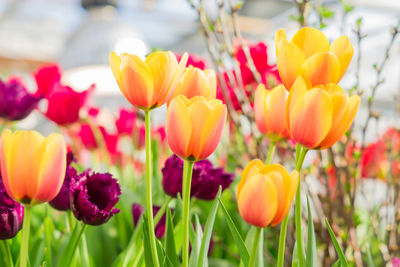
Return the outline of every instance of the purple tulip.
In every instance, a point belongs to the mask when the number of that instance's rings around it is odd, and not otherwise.
[[[75,160],[72,152],[68,152],[67,155],[67,165],[65,178],[62,186],[57,196],[51,201],[48,203],[55,209],[63,211],[70,210],[70,185],[71,179],[72,179],[77,176],[77,172],[73,166],[71,166],[71,163]]]
[[[165,235],[166,219],[166,214],[165,212],[157,224],[155,228],[155,234],[157,238],[161,239]],[[136,203],[132,203],[132,213],[134,225],[136,226],[140,218],[143,213],[143,208],[140,204]],[[160,206],[153,206],[153,217],[155,217],[157,213],[160,209]]]
[[[214,168],[211,162],[207,160],[203,160],[194,163],[191,188],[191,196],[194,197],[205,200],[211,200],[215,198],[219,188],[219,186],[222,186],[222,191],[229,187],[234,178],[233,174],[224,172],[223,168]],[[166,160],[164,168],[162,170],[163,176],[162,185],[165,192],[172,197],[176,197],[178,193],[182,194],[183,160],[175,155],[173,155]]]
[[[114,179],[110,173],[96,173],[89,169],[71,180],[71,208],[76,218],[82,221],[86,224],[93,225],[100,225],[105,223],[114,215],[120,211],[114,207],[119,200],[119,195],[121,194],[120,187],[116,179]]]
[[[3,184],[1,177],[0,178],[0,240],[8,239],[12,238],[17,235],[17,233],[21,230],[23,222],[24,214],[24,207],[19,203],[15,201],[7,195],[6,191]]]
[[[11,78],[8,82],[4,82],[0,80],[0,117],[9,120],[20,120],[26,118],[36,107],[38,103],[41,98],[33,95],[29,93],[21,82],[16,78]]]

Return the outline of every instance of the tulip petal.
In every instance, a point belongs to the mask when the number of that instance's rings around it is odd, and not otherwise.
[[[227,109],[225,105],[219,100],[215,99],[216,100],[210,101],[216,103],[205,124],[202,131],[200,142],[200,147],[199,154],[197,158],[202,159],[207,158],[211,154],[212,154],[218,145],[220,141],[222,135],[226,120],[227,114]]]
[[[320,31],[314,28],[304,27],[296,32],[291,41],[295,45],[304,52],[304,54],[307,58],[319,52],[325,52],[329,51],[329,41],[325,35]]]
[[[257,87],[254,98],[254,108],[255,120],[259,130],[262,134],[267,134],[268,130],[266,117],[267,113],[265,106],[267,91],[265,88],[264,84],[259,84]]]
[[[16,131],[10,140],[10,143],[5,155],[6,161],[6,165],[10,187],[14,197],[17,201],[21,201],[24,203],[30,203],[39,188],[38,181],[38,177],[41,155],[44,149],[42,145],[44,141],[44,137],[35,131]]]
[[[342,36],[333,41],[330,47],[330,52],[334,53],[337,57],[340,63],[340,73],[339,80],[342,78],[346,71],[351,61],[354,51],[354,49],[350,42],[349,38],[346,36]]]
[[[280,41],[284,39],[287,40],[287,37],[284,29],[279,29],[275,34],[275,44],[276,54],[278,57],[279,53],[279,45]]]
[[[273,182],[267,176],[261,175],[255,175],[248,178],[237,197],[238,201],[239,212],[245,221],[253,225],[260,227],[266,227],[271,222],[275,215],[278,205],[277,201],[278,193],[276,188]]]
[[[204,69],[204,74],[205,74],[208,80],[208,85],[209,83],[210,89],[211,89],[210,94],[208,99],[215,99],[216,97],[217,86],[217,82],[216,73],[211,69],[206,69],[205,71]]]
[[[33,198],[36,203],[47,202],[52,200],[56,197],[60,190],[63,183],[65,177],[66,167],[66,146],[63,137],[59,134],[50,134],[46,139],[42,146],[46,147],[41,157],[40,167],[38,177],[38,182],[37,182],[39,190],[37,190]]]
[[[122,86],[121,91],[127,100],[132,104],[141,108],[150,108],[155,104],[151,102],[154,92],[154,85],[152,73],[148,67],[138,56],[134,55],[123,55],[121,63],[121,84]]]
[[[345,133],[349,128],[357,112],[360,103],[360,99],[358,95],[354,95],[347,100],[347,95],[346,98],[346,106],[341,109],[345,110],[343,111],[336,118],[335,113],[333,113],[335,117],[334,123],[331,128],[332,128],[328,135],[325,138],[319,145],[320,149],[328,148],[336,143]]]
[[[15,199],[16,200],[17,199],[16,195],[17,193],[12,186],[9,175],[8,176],[7,161],[7,156],[9,153],[12,142],[13,137],[12,132],[8,129],[4,129],[1,136],[1,146],[0,167],[2,179],[3,183],[8,195]]]
[[[190,115],[186,105],[182,98],[186,98],[179,96],[172,100],[168,109],[167,113],[166,130],[166,134],[169,146],[174,153],[180,156],[185,158],[191,155],[193,153],[187,149],[188,147],[192,131],[192,123]]]
[[[287,136],[287,129],[283,119],[285,112],[285,106],[288,94],[287,90],[285,89],[283,85],[279,85],[271,90],[269,92],[265,98],[265,104],[264,108],[266,125],[268,130],[268,134],[275,134],[281,137]]]
[[[340,76],[340,64],[338,59],[333,53],[329,52],[321,52],[313,55],[307,59],[304,63],[301,68],[301,75],[309,79],[313,86],[318,85],[324,85],[328,83],[338,83]]]
[[[305,94],[307,91],[307,87],[306,83],[303,78],[299,76],[294,83],[288,96],[285,107],[285,119],[286,129],[287,129],[290,136],[292,136],[290,124],[290,115],[292,111],[294,105],[298,99],[303,98]]]
[[[328,134],[332,124],[332,113],[333,107],[331,98],[323,89],[317,88],[313,88],[305,93],[304,96],[297,99],[293,98],[293,108],[290,110],[289,119],[291,134],[295,141],[309,148],[315,148],[326,136]]]
[[[185,52],[182,56],[180,61],[176,69],[173,77],[169,85],[168,86],[168,94],[167,94],[159,101],[167,102],[172,96],[175,89],[185,70],[187,61],[188,61],[188,54],[186,53]]]
[[[266,166],[265,165],[262,161],[258,159],[253,159],[255,160],[250,161],[245,168],[242,173],[240,182],[239,182],[237,190],[237,194],[238,196],[241,190],[241,189],[246,182],[246,179],[257,173],[259,173],[261,169],[262,169]]]
[[[116,80],[119,87],[121,88],[121,58],[114,52],[112,52],[109,57],[110,65],[112,72]]]
[[[171,51],[163,52],[159,51],[151,54],[146,58],[145,63],[149,68],[152,74],[154,83],[154,93],[152,99],[152,103],[156,103],[158,107],[164,103],[164,99],[169,93],[170,88],[170,84],[175,74],[178,63],[175,56]]]
[[[306,58],[302,50],[292,43],[288,42],[286,39],[282,39],[278,45],[279,49],[279,53],[277,56],[277,61],[278,71],[283,84],[288,91],[296,79],[300,75],[301,67],[305,61]]]

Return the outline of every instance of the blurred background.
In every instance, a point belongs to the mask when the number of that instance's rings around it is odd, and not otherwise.
[[[96,83],[95,101],[102,106],[112,106],[115,101],[127,105],[119,91],[108,66],[108,57],[111,51],[135,53],[142,57],[154,49],[167,49],[181,53],[187,51],[207,58],[208,54],[205,39],[200,28],[197,13],[186,0],[0,0],[0,77],[5,79],[12,74],[22,75],[32,91],[36,90],[31,74],[39,65],[48,62],[58,62],[63,69],[63,82],[78,90],[87,89],[92,83]],[[400,16],[400,1],[386,0],[351,0],[347,2],[355,7],[351,13],[343,13],[342,0],[326,1],[320,0],[315,3],[328,8],[334,14],[327,17],[324,33],[332,40],[343,34],[349,35],[354,45],[357,36],[353,32],[358,18],[363,18],[363,33],[367,36],[362,46],[363,59],[360,76],[360,88],[370,88],[375,78],[373,65],[381,61],[390,38],[390,27],[395,26]],[[292,0],[246,0],[239,13],[239,25],[243,35],[253,41],[266,41],[269,46],[269,60],[274,64],[275,56],[273,39],[275,30],[285,27],[290,37],[299,25],[291,19],[297,11]],[[394,98],[400,91],[400,69],[399,44],[396,43],[386,66],[385,81],[377,94],[376,105],[386,119],[380,120],[380,124],[394,124],[395,106]],[[215,0],[204,0],[208,13],[212,15],[216,10]],[[351,85],[354,81],[354,75],[348,74],[342,81],[342,86]],[[354,72],[355,61],[354,57],[348,73]],[[311,16],[309,24],[313,26],[313,20],[317,21],[319,16]]]

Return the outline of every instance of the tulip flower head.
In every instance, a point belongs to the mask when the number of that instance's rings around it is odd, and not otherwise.
[[[35,96],[29,93],[20,80],[16,78],[11,78],[8,82],[4,82],[0,80],[0,117],[4,118],[4,119],[13,121],[17,120],[21,120],[27,117],[36,107],[39,101],[40,101],[40,97]]]
[[[354,50],[347,36],[342,36],[335,40],[330,45],[326,36],[320,31],[313,28],[305,27],[296,32],[290,42],[287,39],[285,31],[281,29],[276,32],[275,39],[278,69],[282,82],[287,90],[289,90],[298,76],[302,76],[310,86],[323,85],[330,83],[338,83],[345,73],[350,63]]]
[[[288,93],[283,85],[279,85],[271,90],[266,90],[264,85],[260,84],[257,88],[255,95],[254,106],[255,117],[256,123],[260,132],[268,137],[272,141],[277,141],[283,138],[287,138],[289,136],[286,128],[285,119],[285,104],[287,99]]]
[[[8,239],[12,238],[17,235],[17,233],[21,230],[23,222],[24,214],[24,206],[10,198],[7,193],[4,187],[1,177],[0,178],[0,240]]]
[[[306,83],[302,77],[298,77],[295,82],[289,94],[285,109],[286,125],[290,135],[296,142],[310,149],[323,149],[328,148],[337,142],[349,128],[357,112],[360,102],[359,96],[355,95],[349,97],[340,86],[331,83],[324,86],[320,85],[316,87],[308,88]]]
[[[216,90],[217,86],[216,79],[216,75],[214,71],[210,69],[202,70],[191,66],[186,68],[184,73],[177,86],[173,94],[172,98],[181,94],[189,98],[196,96],[203,96],[208,99],[216,99]]]
[[[119,209],[115,208],[115,206],[119,200],[119,195],[121,194],[120,187],[116,179],[112,177],[112,175],[108,173],[96,173],[90,170],[86,170],[71,181],[71,208],[76,218],[89,225],[100,225],[105,223],[114,215],[119,212]]]
[[[58,82],[60,82],[62,73],[61,69],[57,64],[53,63],[47,63],[38,67],[36,71],[33,74],[34,77],[36,81],[37,87],[37,95],[44,97],[46,97],[48,93],[52,90],[53,85]]]
[[[274,226],[280,223],[288,212],[296,192],[299,180],[299,172],[293,171],[290,175],[282,165],[276,164],[265,165],[262,161],[257,159],[251,161],[244,170],[237,191],[237,199],[239,211],[243,219],[248,223],[258,227]]]
[[[183,95],[179,95],[171,101],[167,111],[166,132],[168,143],[172,151],[182,158],[192,160],[199,160],[207,158],[216,148],[221,138],[227,115],[227,109],[221,100],[215,99],[208,100],[202,96],[198,96],[188,99]]]
[[[221,185],[223,191],[228,188],[234,179],[234,174],[223,171],[223,168],[215,168],[210,161],[206,159],[194,163],[191,186],[191,197],[195,197],[204,200],[211,200],[215,198]],[[163,175],[162,184],[165,193],[173,197],[177,197],[178,192],[182,195],[183,171],[183,160],[175,155],[171,155],[165,162],[162,172]]]
[[[35,131],[17,131],[13,133],[7,129],[2,132],[0,147],[0,154],[1,172],[4,185],[9,196],[20,203],[32,205],[50,201],[56,197],[63,183],[66,169],[66,145],[63,137],[59,134],[51,134],[46,138]]]
[[[150,110],[159,107],[169,100],[184,71],[187,60],[187,54],[184,54],[178,65],[176,57],[171,51],[163,52],[158,51],[147,56],[145,61],[141,60],[138,56],[124,53],[119,56],[113,51],[110,55],[110,65],[115,78],[124,97],[133,105],[144,110]]]

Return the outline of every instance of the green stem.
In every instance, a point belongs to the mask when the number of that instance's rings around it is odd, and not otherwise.
[[[295,219],[296,231],[297,247],[297,251],[299,263],[299,267],[304,267],[305,264],[304,251],[302,234],[301,217],[301,171],[304,160],[305,157],[308,151],[307,149],[303,148],[298,144],[297,146],[296,155],[296,169],[299,173],[299,181],[296,195],[295,200]]]
[[[45,258],[47,267],[48,266],[52,266],[52,252],[51,243],[52,237],[51,224],[51,220],[49,214],[48,206],[46,206],[45,216],[45,235],[46,247],[46,251]]]
[[[278,258],[277,263],[277,267],[283,267],[284,265],[284,256],[285,250],[286,234],[287,230],[288,220],[289,215],[287,214],[285,218],[283,220],[281,224],[281,228],[279,242]]]
[[[13,267],[13,261],[10,249],[8,245],[7,240],[1,240],[0,245],[1,246],[3,255],[6,255],[3,258],[6,263],[6,267],[7,266]]]
[[[83,224],[81,228],[79,223],[76,223],[73,231],[69,241],[61,257],[59,264],[60,267],[68,267],[70,266],[75,254],[75,252],[81,238],[87,227],[87,225]]]
[[[276,142],[271,142],[269,146],[267,157],[265,163],[267,165],[271,163],[273,155],[274,155],[274,153],[276,146]]]
[[[81,239],[81,241],[79,245],[79,249],[81,258],[81,262],[82,266],[89,267],[91,266],[90,263],[89,255],[87,245],[86,237],[84,233],[83,232]]]
[[[256,258],[258,246],[260,238],[262,232],[262,228],[258,227],[257,226],[256,230],[253,244],[250,258],[249,265],[249,266],[254,267],[255,265]]]
[[[24,219],[22,231],[22,236],[20,254],[20,267],[25,267],[27,266],[28,254],[28,246],[30,227],[31,213],[31,209],[32,207],[27,205],[25,208],[24,215]]]
[[[74,222],[73,215],[71,210],[67,211],[67,219],[70,233],[71,231],[72,233],[74,226]]]
[[[152,199],[151,176],[152,172],[151,143],[151,130],[150,111],[145,111],[145,132],[146,154],[146,211],[148,222],[149,233],[151,250],[154,267],[160,267],[159,261],[157,253],[156,243],[156,239],[154,229],[154,224],[152,203]]]
[[[190,212],[190,193],[191,187],[192,171],[194,162],[189,160],[185,160],[183,170],[183,225],[184,229],[183,234],[183,251],[182,266],[187,267],[189,262],[189,234]]]

